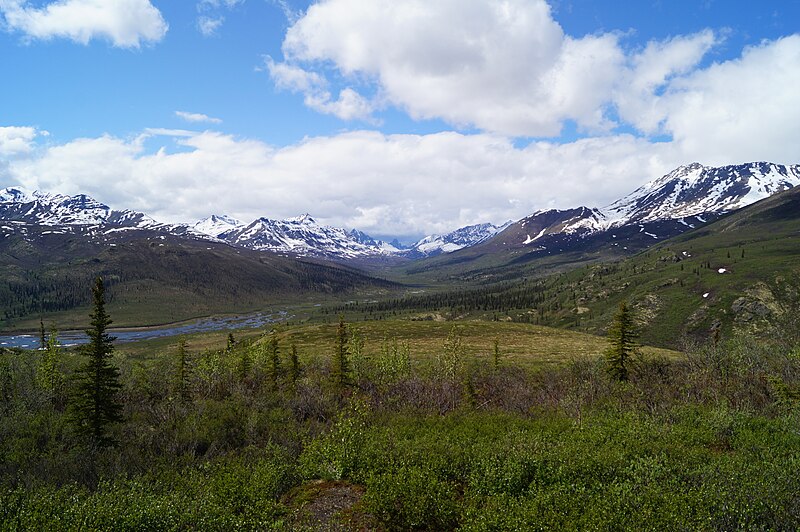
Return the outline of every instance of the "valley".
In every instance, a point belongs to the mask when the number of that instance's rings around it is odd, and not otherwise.
[[[751,164],[721,172],[690,165],[651,183],[611,210],[579,209],[542,212],[430,254],[365,252],[372,240],[362,234],[358,248],[341,243],[357,233],[323,227],[308,217],[271,224],[284,238],[249,241],[202,234],[197,226],[125,225],[124,219],[147,220],[143,215],[117,216],[83,197],[76,212],[68,200],[42,195],[22,208],[6,200],[0,245],[4,331],[18,331],[0,337],[0,522],[16,521],[24,528],[92,528],[331,529],[357,530],[418,529],[638,528],[790,528],[798,522],[796,461],[800,451],[796,430],[800,401],[800,321],[800,188],[782,178],[758,186],[776,193],[746,205],[750,189],[723,186],[774,165]],[[96,326],[97,301],[86,288],[97,277],[107,280],[107,308],[117,337],[107,362],[118,372],[121,419],[104,427],[109,444],[88,443],[74,420],[78,380],[91,339],[79,330]],[[618,380],[609,369],[622,306],[630,309],[633,345],[623,360],[626,378]],[[684,193],[688,183],[703,190],[727,190],[715,202]],[[215,231],[232,220],[221,218],[202,227]],[[278,251],[279,244],[302,236],[302,244]],[[42,350],[37,339],[41,324],[49,331]],[[629,212],[629,223],[608,213]]]

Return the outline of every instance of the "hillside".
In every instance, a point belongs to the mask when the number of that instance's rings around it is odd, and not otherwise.
[[[145,229],[98,232],[96,228],[77,226],[55,230],[51,227],[27,224],[6,233],[0,240],[0,302],[0,326],[10,328],[26,317],[38,319],[40,313],[81,312],[90,302],[89,286],[96,275],[104,276],[109,289],[109,306],[117,325],[144,325],[164,323],[221,312],[237,312],[263,308],[279,301],[300,301],[354,293],[379,293],[395,288],[394,284],[374,278],[344,266],[304,261],[268,253],[235,248],[223,243],[197,240]]]
[[[538,211],[512,224],[494,237],[462,250],[402,267],[398,271],[418,281],[494,282],[528,276],[537,276],[569,270],[577,265],[622,259],[757,201],[800,184],[800,166],[754,162],[745,164],[711,167],[695,163],[679,167],[667,174],[651,181],[610,205],[600,208],[581,207]]]
[[[583,265],[566,272],[543,277],[529,277],[469,290],[416,296],[359,308],[360,312],[375,316],[388,312],[406,312],[416,319],[429,319],[441,310],[450,318],[474,315],[564,327],[603,335],[619,302],[625,299],[632,304],[641,322],[641,340],[647,344],[677,347],[684,337],[708,338],[718,326],[725,335],[735,329],[758,330],[773,322],[793,318],[791,311],[800,301],[800,189],[794,188],[724,216],[718,220],[656,245],[643,252],[619,261]]]

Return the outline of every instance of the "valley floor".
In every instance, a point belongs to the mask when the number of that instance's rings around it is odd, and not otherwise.
[[[348,365],[344,380],[331,361],[337,345],[338,324],[291,325],[224,343],[223,336],[188,337],[188,378],[180,381],[177,346],[163,341],[119,348],[114,362],[121,369],[124,421],[111,429],[117,445],[107,448],[88,447],[72,428],[68,407],[74,392],[69,378],[79,361],[75,351],[59,351],[58,380],[43,379],[45,352],[0,350],[0,530],[339,529],[343,530],[696,529],[797,529],[800,525],[800,399],[800,355],[793,345],[736,337],[681,353],[649,351],[635,358],[629,382],[615,382],[606,373],[602,338],[523,324],[488,322],[453,323],[382,321],[347,326]]]

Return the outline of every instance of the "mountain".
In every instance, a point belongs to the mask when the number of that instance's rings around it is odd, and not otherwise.
[[[686,228],[691,228],[725,213],[730,212],[800,184],[800,165],[786,166],[763,162],[717,167],[707,167],[698,163],[682,166],[663,176],[650,182],[608,206],[600,209],[583,207],[561,211],[554,210],[538,212],[517,222],[525,235],[521,245],[530,245],[545,236],[558,234],[583,235],[607,231],[628,226],[638,226],[643,233],[648,224],[662,224],[668,221],[676,221]],[[669,238],[675,231],[660,234],[648,233],[653,239]],[[686,230],[676,227],[678,233]]]
[[[443,235],[430,235],[420,240],[402,253],[406,256],[414,258],[439,255],[443,253],[449,253],[478,244],[490,238],[508,227],[513,222],[509,221],[500,226],[488,223],[466,226]]]
[[[446,234],[427,236],[409,247],[404,247],[396,241],[389,243],[373,238],[359,230],[348,230],[318,223],[310,214],[283,220],[260,218],[247,225],[226,216],[213,216],[191,225],[192,229],[240,247],[303,256],[339,260],[362,259],[386,259],[397,258],[414,259],[448,253],[483,242],[508,226],[511,222],[498,226],[488,223],[466,226]]]
[[[263,217],[248,224],[226,215],[213,215],[192,224],[169,224],[159,223],[145,214],[130,210],[116,211],[86,195],[67,196],[36,191],[30,192],[18,187],[0,190],[0,219],[8,222],[45,225],[61,231],[72,231],[77,226],[96,228],[99,232],[148,229],[205,240],[222,241],[237,247],[261,251],[268,251],[300,257],[308,257],[342,261],[355,261],[362,265],[372,262],[406,260],[446,253],[484,241],[505,227],[483,224],[465,227],[444,235],[434,235],[426,237],[410,247],[401,246],[397,241],[389,243],[374,238],[356,229],[349,230],[321,224],[308,214],[284,220],[275,220]]]
[[[406,266],[404,272],[425,280],[478,280],[489,282],[535,273],[539,275],[589,262],[612,260],[631,255],[654,244],[685,232],[758,200],[800,184],[800,165],[786,166],[763,162],[717,167],[708,167],[695,163],[677,168],[664,176],[650,182],[610,205],[602,208],[577,207],[572,209],[539,211],[512,224],[496,235],[474,246],[450,254]]]
[[[643,251],[616,261],[587,264],[549,275],[518,277],[480,287],[459,284],[457,290],[413,295],[391,301],[351,308],[378,318],[403,312],[412,319],[424,319],[434,315],[511,320],[572,329],[603,335],[624,300],[634,312],[642,344],[678,348],[693,340],[710,347],[717,329],[723,343],[739,331],[769,337],[790,347],[800,344],[798,313],[800,306],[800,187],[795,187],[721,216],[716,220],[654,245]],[[757,343],[747,349],[760,349]]]
[[[118,325],[151,325],[218,313],[261,309],[280,301],[317,300],[339,294],[375,294],[399,288],[394,284],[342,265],[326,264],[237,247],[201,234],[188,226],[161,224],[136,211],[116,211],[84,195],[72,196],[53,195],[10,188],[0,191],[0,326],[8,327],[44,314],[56,313],[62,325],[80,326],[91,297],[89,286],[98,274],[107,281],[109,309]],[[76,316],[80,318],[77,322],[67,322]]]
[[[202,234],[217,238],[224,233],[244,227],[244,223],[231,217],[224,215],[211,215],[211,216],[197,222],[190,227],[195,231]]]
[[[399,250],[393,246],[382,241],[373,239],[360,231],[344,229],[320,224],[310,215],[306,214],[301,216],[282,220],[274,220],[262,217],[247,225],[234,223],[230,218],[218,218],[216,223],[195,224],[194,228],[236,246],[254,250],[278,252],[301,256],[335,259],[350,259],[364,257],[396,254]],[[218,229],[224,228],[226,224],[231,226],[219,233]],[[213,228],[213,233],[204,229],[208,226]]]

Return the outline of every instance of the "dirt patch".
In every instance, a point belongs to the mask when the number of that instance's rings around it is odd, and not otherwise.
[[[361,502],[364,492],[364,487],[341,481],[331,481],[317,480],[296,488],[286,495],[285,502],[292,510],[290,521],[290,530],[303,531],[362,531],[381,530],[374,523],[372,517],[361,509]]]

